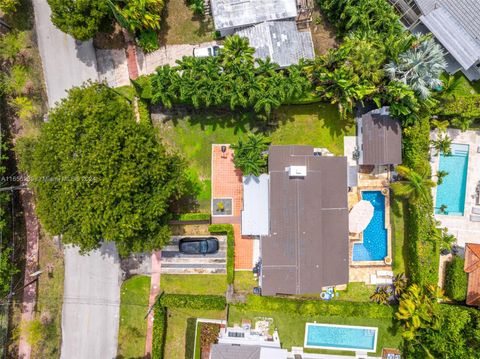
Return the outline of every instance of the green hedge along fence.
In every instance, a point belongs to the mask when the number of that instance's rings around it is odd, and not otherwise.
[[[235,261],[234,238],[234,232],[233,225],[229,224],[214,224],[209,226],[209,231],[212,233],[218,233],[216,234],[226,233],[227,237],[227,284],[230,285],[234,283],[234,269]]]
[[[456,301],[465,301],[467,293],[468,280],[467,275],[464,271],[464,260],[459,257],[454,257],[452,261],[446,264],[445,290],[445,294],[450,298]]]

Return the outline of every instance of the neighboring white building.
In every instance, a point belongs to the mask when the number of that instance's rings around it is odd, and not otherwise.
[[[242,222],[241,231],[243,236],[254,236],[269,235],[269,177],[267,174],[263,174],[258,177],[252,176],[243,177],[243,199]]]

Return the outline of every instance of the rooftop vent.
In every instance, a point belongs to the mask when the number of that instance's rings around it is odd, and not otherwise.
[[[305,166],[290,166],[289,169],[289,176],[292,177],[305,177],[307,174],[307,167]]]

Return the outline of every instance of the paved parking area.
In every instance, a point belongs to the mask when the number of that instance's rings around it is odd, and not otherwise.
[[[219,241],[219,250],[216,254],[198,255],[187,255],[183,254],[178,251],[178,243],[182,236],[174,236],[170,244],[162,249],[161,262],[161,274],[222,274],[226,273],[226,248],[227,250],[226,236],[216,236]]]

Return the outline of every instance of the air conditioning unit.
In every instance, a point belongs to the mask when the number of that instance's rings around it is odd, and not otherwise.
[[[289,169],[289,176],[292,177],[305,177],[307,174],[307,167],[305,166],[290,166]]]

